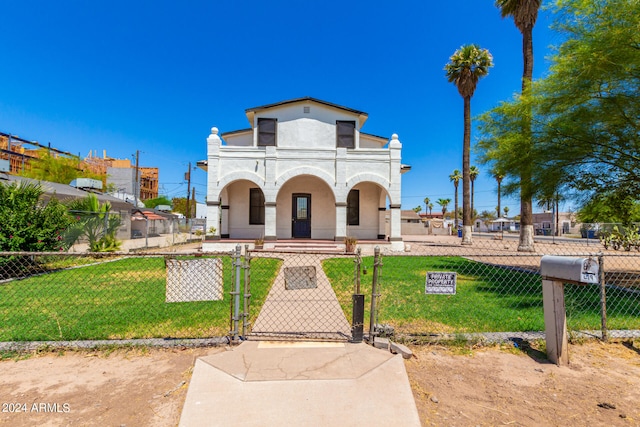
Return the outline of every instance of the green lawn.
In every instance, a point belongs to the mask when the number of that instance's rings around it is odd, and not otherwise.
[[[130,257],[114,261],[61,271],[6,283],[0,286],[0,341],[64,340],[146,338],[156,337],[171,338],[191,338],[224,336],[230,331],[230,292],[232,284],[232,269],[230,257],[223,257],[224,300],[216,301],[165,303],[166,272],[163,258],[151,257]],[[252,278],[252,316],[257,315],[257,311],[264,301],[280,264],[279,260],[257,259],[252,262],[266,273]]]
[[[522,331],[544,331],[541,277],[536,274],[488,265],[457,257],[391,257],[383,257],[378,290],[380,294],[378,323],[392,324],[398,332],[411,333],[515,332]],[[599,292],[597,286],[585,286],[565,285],[568,325],[570,329],[600,329]],[[623,292],[610,290],[608,300],[609,307],[608,320],[608,329],[640,329],[640,298]],[[353,259],[331,259],[324,262],[324,268],[342,302],[345,312],[350,313],[349,296],[353,291]],[[457,272],[457,287],[455,295],[425,295],[425,280],[427,271]],[[363,258],[363,265],[367,267],[368,273],[362,277],[362,291],[366,296],[365,330],[368,326],[373,258]]]
[[[142,338],[198,338],[223,336],[229,333],[232,277],[231,258],[223,257],[224,300],[218,301],[165,303],[166,270],[163,257],[137,257],[81,259],[91,264],[0,284],[0,341],[76,340]],[[380,294],[378,323],[389,323],[402,333],[440,333],[544,331],[541,282],[539,275],[480,263],[457,257],[389,257],[383,258],[378,290]],[[599,292],[597,286],[565,285],[565,293],[569,330],[600,329]],[[640,329],[640,297],[622,290],[608,289],[608,329]],[[251,297],[250,322],[255,320],[282,263],[279,259],[256,258],[251,261]],[[354,282],[354,260],[350,258],[325,259],[323,267],[350,322],[351,318],[351,298]],[[457,272],[457,293],[453,295],[425,295],[425,279],[427,271]],[[373,258],[364,257],[361,291],[365,294],[365,330],[368,330]],[[46,260],[49,268],[66,267],[71,263]]]

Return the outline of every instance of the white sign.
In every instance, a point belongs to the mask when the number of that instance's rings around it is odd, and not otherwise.
[[[427,272],[426,277],[425,290],[425,294],[456,294],[457,272]]]

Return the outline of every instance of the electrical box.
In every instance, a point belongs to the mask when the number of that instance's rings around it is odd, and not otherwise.
[[[599,267],[597,259],[593,258],[587,258],[546,255],[541,258],[540,270],[543,279],[584,284],[599,284]]]

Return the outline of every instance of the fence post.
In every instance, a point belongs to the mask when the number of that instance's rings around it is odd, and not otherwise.
[[[233,325],[231,333],[233,341],[237,341],[239,337],[240,298],[241,262],[241,246],[238,244],[233,255],[233,263],[235,275],[234,274],[235,282],[235,289],[231,292],[233,305],[232,320]]]
[[[601,252],[598,256],[599,272],[600,294],[601,323],[601,329],[602,341],[607,342],[608,340],[607,321],[606,298],[606,286],[604,268],[604,257]]]
[[[352,342],[359,343],[363,341],[364,315],[364,295],[360,293],[360,288],[361,252],[361,248],[357,248],[357,253],[354,259],[355,269],[355,285],[354,293],[352,296]]]
[[[245,247],[244,277],[244,310],[243,315],[242,336],[246,337],[248,329],[249,323],[249,315],[250,299],[251,295],[250,290],[250,282],[251,270],[250,266],[251,260],[251,256],[248,243]]]
[[[377,292],[379,268],[381,264],[380,259],[380,249],[377,245],[374,250],[374,263],[373,270],[371,303],[370,316],[369,341],[370,344],[373,345],[375,341],[375,337],[377,334],[376,328],[377,310],[377,299],[378,295]]]

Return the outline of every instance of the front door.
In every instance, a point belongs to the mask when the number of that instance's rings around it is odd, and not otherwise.
[[[293,194],[292,205],[292,238],[311,238],[311,194]]]

